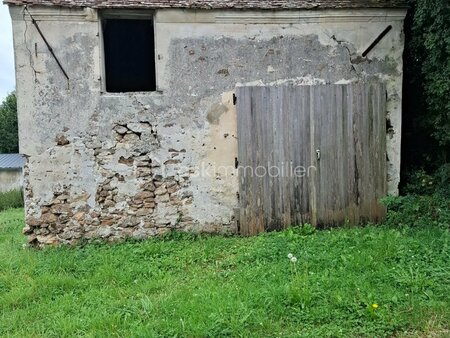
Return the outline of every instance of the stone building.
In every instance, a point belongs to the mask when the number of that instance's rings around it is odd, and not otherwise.
[[[239,179],[240,144],[238,130],[239,88],[328,87],[377,82],[386,88],[385,115],[381,124],[386,136],[373,158],[382,159],[381,183],[386,185],[385,193],[396,194],[399,182],[401,129],[403,26],[405,5],[403,0],[276,0],[191,0],[112,0],[4,0],[9,6],[13,26],[19,120],[20,150],[28,159],[25,170],[26,226],[24,232],[33,244],[71,243],[82,238],[100,238],[115,240],[127,237],[144,238],[174,229],[223,233],[239,232],[242,201]],[[326,161],[326,144],[320,150],[311,148],[310,165],[316,152]],[[348,215],[342,207],[337,222],[347,219]],[[361,172],[354,175],[357,182],[361,182]],[[260,196],[246,197],[259,200]]]
[[[13,190],[22,190],[23,186],[23,167],[25,163],[25,158],[20,154],[0,154],[0,192],[7,192]]]

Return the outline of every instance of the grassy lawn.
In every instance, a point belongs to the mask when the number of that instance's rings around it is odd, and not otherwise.
[[[198,236],[174,234],[163,239],[113,245],[96,244],[74,247],[51,248],[39,251],[22,247],[24,239],[20,231],[23,224],[23,209],[11,209],[0,214],[0,337],[7,337],[232,337],[449,337],[450,309],[450,234],[444,227],[406,228],[370,227],[320,231],[298,228],[251,238]],[[287,256],[290,252],[298,258],[297,264],[291,263]]]

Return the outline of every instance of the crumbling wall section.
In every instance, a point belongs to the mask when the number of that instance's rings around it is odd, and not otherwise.
[[[189,186],[189,175],[167,175],[163,176],[159,173],[160,163],[152,157],[152,149],[160,147],[156,128],[146,121],[138,122],[119,123],[112,126],[112,142],[99,142],[96,136],[72,141],[61,135],[57,139],[57,145],[49,152],[30,160],[27,166],[26,198],[27,202],[27,226],[24,231],[29,237],[30,242],[49,244],[55,244],[62,241],[71,243],[82,238],[102,238],[110,240],[122,239],[127,237],[142,238],[163,233],[169,229],[186,228],[193,220],[184,214],[184,206],[192,204],[192,194],[181,189]],[[168,157],[163,163],[167,166],[179,163],[178,158],[185,150],[168,149]],[[34,194],[35,189],[39,191],[46,189],[43,185],[49,188],[47,196]],[[49,160],[53,169],[49,170]]]

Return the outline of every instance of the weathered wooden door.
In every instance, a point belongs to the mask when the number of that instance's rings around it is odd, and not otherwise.
[[[246,86],[237,88],[240,201],[240,230],[243,235],[250,235],[265,231],[282,229],[291,225],[306,223],[322,226],[338,225],[347,222],[356,224],[364,220],[377,221],[384,216],[385,210],[377,200],[386,194],[386,90],[382,83],[359,83],[345,85],[287,86]]]

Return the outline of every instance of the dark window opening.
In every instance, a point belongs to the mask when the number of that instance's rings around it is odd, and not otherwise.
[[[113,92],[156,91],[155,61],[154,34],[153,20],[111,19],[104,19],[102,23],[103,27],[106,92]]]

